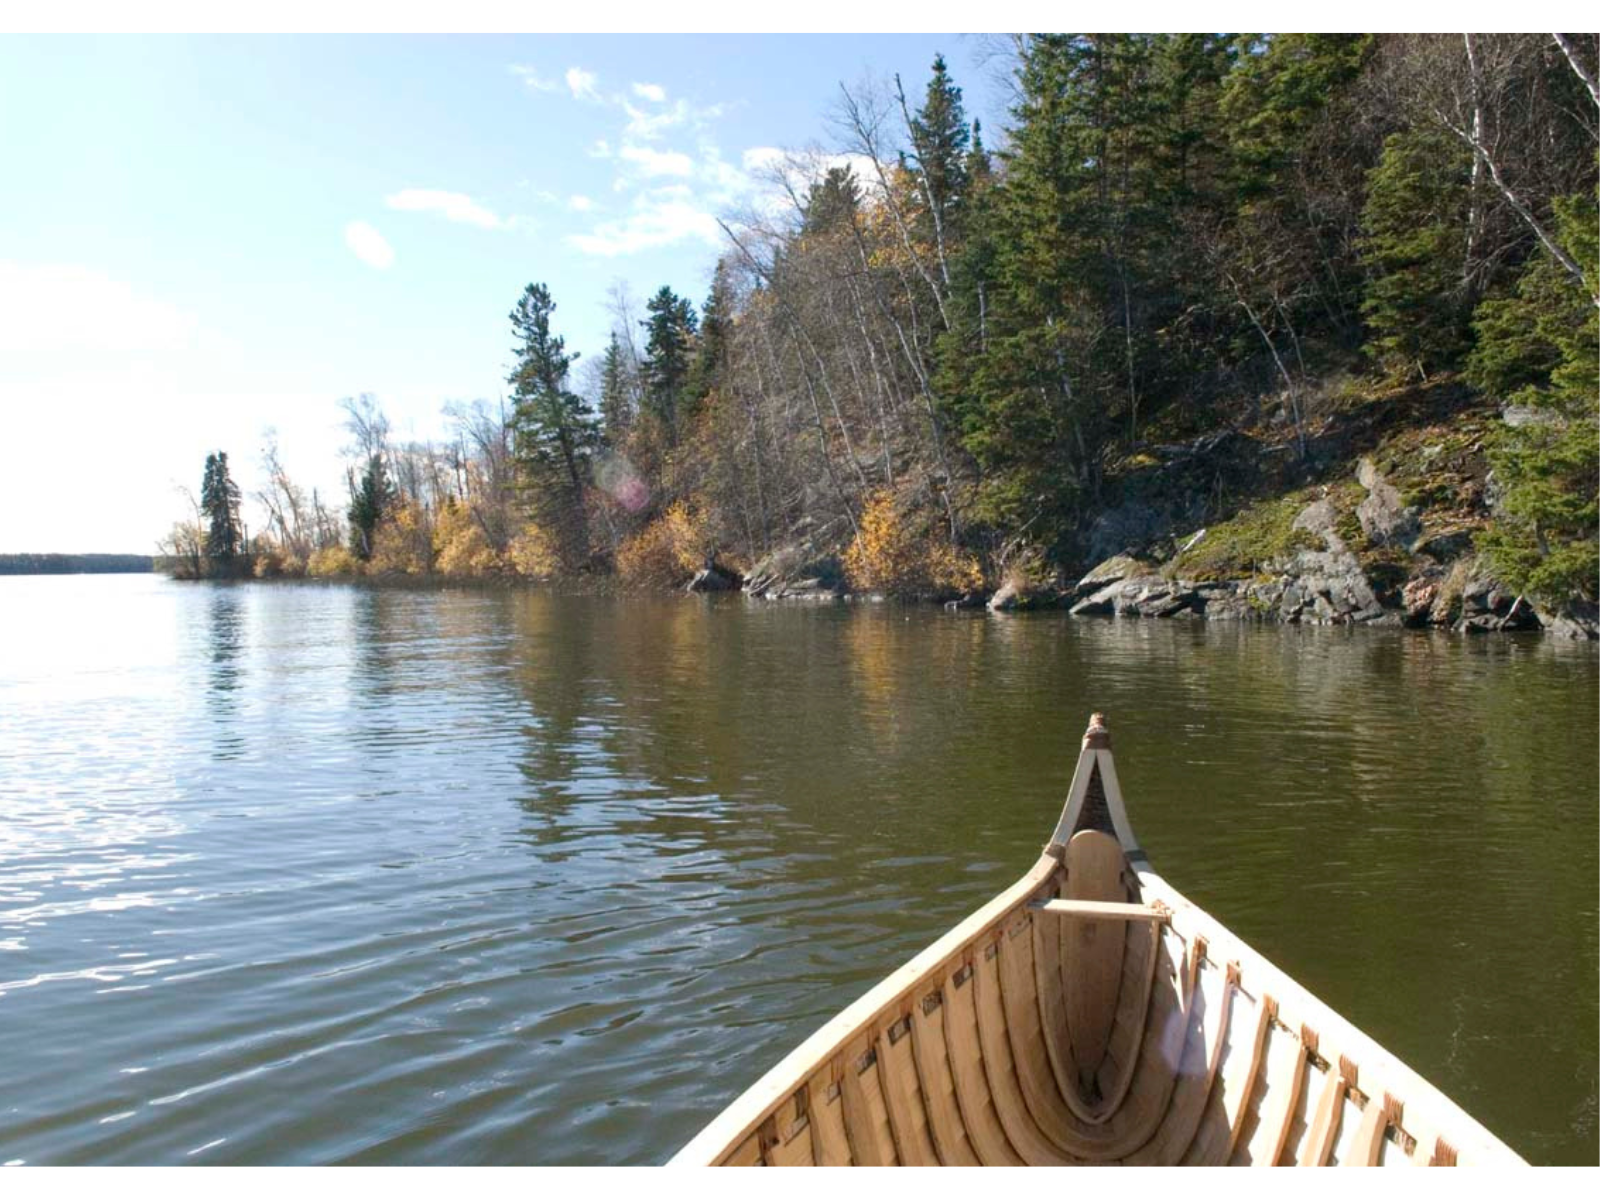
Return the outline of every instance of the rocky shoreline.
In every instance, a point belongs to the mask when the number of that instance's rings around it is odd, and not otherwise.
[[[1189,619],[1404,628],[1441,628],[1464,634],[1537,633],[1578,640],[1600,640],[1600,611],[1593,602],[1574,600],[1554,609],[1508,589],[1473,551],[1470,532],[1429,530],[1418,507],[1404,505],[1401,494],[1367,457],[1355,469],[1362,496],[1351,512],[1343,511],[1328,488],[1293,514],[1283,551],[1256,564],[1248,574],[1218,577],[1215,572],[1188,574],[1184,568],[1216,533],[1203,528],[1173,542],[1166,556],[1127,551],[1112,554],[1073,584],[1049,586],[1010,581],[992,593],[926,597],[953,609],[982,608],[999,613],[1063,608],[1074,617]],[[709,562],[690,585],[688,591],[737,591],[767,600],[835,600],[851,598],[837,553],[820,552],[810,540],[765,557],[746,577]],[[1341,496],[1347,508],[1354,493],[1347,489]]]

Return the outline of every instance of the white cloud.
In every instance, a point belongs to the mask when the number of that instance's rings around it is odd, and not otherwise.
[[[598,89],[598,76],[575,66],[568,69],[565,75],[565,81],[574,98],[582,100],[597,101],[601,99]]]
[[[542,77],[534,67],[514,64],[510,68],[510,72],[522,79],[524,83],[530,90],[540,92],[554,92],[559,90],[560,85],[558,81]]]
[[[608,142],[604,139],[598,139],[586,152],[589,157],[600,158],[607,158],[612,157],[612,150]]]
[[[624,99],[618,100],[629,121],[625,128],[625,137],[651,140],[660,137],[664,131],[690,122],[698,116],[687,101],[680,99],[670,107],[660,112],[652,113],[638,108]]]
[[[594,203],[588,196],[576,194],[570,197],[567,203],[569,210],[577,212],[586,212],[592,210]]]
[[[648,147],[625,144],[618,150],[618,157],[638,168],[639,173],[646,178],[661,176],[689,176],[693,174],[693,162],[687,155],[676,151],[657,151]]]
[[[634,82],[631,87],[634,94],[644,99],[657,104],[664,103],[666,98],[666,91],[661,85],[649,83]]]
[[[345,242],[352,252],[365,263],[377,269],[386,269],[392,265],[395,256],[392,247],[377,230],[364,221],[354,221],[347,225],[344,232]]]
[[[687,186],[676,185],[643,194],[636,202],[634,211],[624,218],[599,224],[589,233],[570,236],[567,241],[582,253],[602,257],[616,257],[697,238],[712,246],[719,245],[721,232],[714,216],[692,201]]]
[[[86,267],[61,264],[29,264],[0,260],[0,354],[70,354],[104,352],[123,354],[150,351],[182,350],[190,345],[198,325],[197,318],[122,281]]]
[[[453,222],[468,224],[487,229],[506,228],[509,223],[462,193],[427,189],[406,189],[386,198],[386,206],[397,211],[422,212],[434,212]]]

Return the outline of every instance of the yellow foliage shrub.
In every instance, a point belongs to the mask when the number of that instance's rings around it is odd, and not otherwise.
[[[257,538],[253,552],[253,572],[256,577],[263,579],[304,576],[307,572],[307,564],[285,548],[261,538]]]
[[[511,568],[520,576],[539,579],[551,577],[559,571],[559,560],[556,544],[540,526],[529,521],[511,542],[508,552]]]
[[[626,584],[645,587],[674,587],[685,583],[703,566],[708,543],[708,536],[703,518],[691,515],[685,503],[676,502],[664,514],[618,548],[616,555],[617,574]]]
[[[456,577],[478,577],[496,574],[503,568],[501,556],[494,550],[482,528],[467,505],[456,502],[446,502],[436,513],[433,532],[433,547],[435,554],[435,570],[444,575]]]
[[[409,501],[400,505],[384,517],[375,532],[371,556],[368,566],[369,572],[385,574],[427,574],[432,568],[432,541],[428,526],[428,515],[418,502]]]
[[[345,546],[331,546],[313,552],[307,566],[307,573],[313,577],[324,578],[356,575],[360,573],[360,563]]]
[[[842,556],[846,574],[853,588],[899,595],[971,591],[983,586],[982,571],[975,557],[930,533],[913,530],[897,510],[893,495],[882,489],[869,497],[858,524],[858,534]]]

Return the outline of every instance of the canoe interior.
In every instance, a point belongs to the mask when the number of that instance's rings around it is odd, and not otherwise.
[[[1447,1165],[1522,1161],[1460,1109],[1154,875],[1128,832],[1107,744],[1087,741],[1063,827],[1029,873],[826,1025],[707,1126],[673,1161],[691,1165]]]

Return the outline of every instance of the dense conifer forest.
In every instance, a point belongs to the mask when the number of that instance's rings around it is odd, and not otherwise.
[[[726,242],[704,298],[658,289],[641,305],[619,292],[609,345],[580,372],[562,337],[559,298],[534,281],[514,301],[506,331],[517,357],[504,402],[452,407],[449,444],[398,445],[371,397],[344,402],[353,440],[346,497],[305,496],[268,450],[267,517],[247,556],[256,575],[618,576],[629,584],[679,586],[713,563],[724,577],[923,597],[1060,594],[1104,558],[1121,552],[1151,571],[1202,579],[1257,579],[1300,550],[1348,549],[1384,605],[1429,579],[1429,604],[1480,575],[1549,609],[1597,597],[1597,403],[1599,38],[1589,35],[1047,35],[1010,43],[1012,100],[1005,129],[980,128],[942,58],[924,78],[841,90],[835,111],[818,116],[830,144],[773,167],[775,203],[723,217]],[[208,471],[209,498],[166,547],[203,574],[212,555],[239,555],[225,485]],[[1373,524],[1372,496],[1401,515]]]

